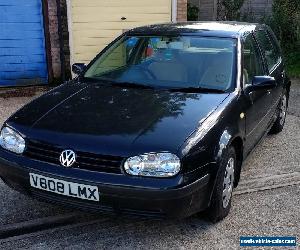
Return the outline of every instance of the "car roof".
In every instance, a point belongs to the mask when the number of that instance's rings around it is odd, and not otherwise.
[[[139,27],[130,30],[126,33],[130,35],[192,35],[209,36],[220,37],[225,37],[236,38],[244,36],[250,32],[260,28],[262,25],[256,23],[252,23],[227,21],[217,22],[183,22],[169,23],[157,24]]]

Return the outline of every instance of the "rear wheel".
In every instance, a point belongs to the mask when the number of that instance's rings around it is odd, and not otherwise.
[[[236,156],[235,149],[231,146],[227,152],[226,152],[220,165],[220,168],[217,177],[216,182],[211,201],[211,204],[207,211],[209,219],[214,223],[221,220],[227,216],[230,210],[231,206],[232,193],[234,186],[234,179],[236,168]]]
[[[288,103],[287,92],[285,91],[280,101],[278,109],[278,113],[277,118],[272,127],[270,131],[271,134],[276,134],[282,131],[285,123],[287,110]]]

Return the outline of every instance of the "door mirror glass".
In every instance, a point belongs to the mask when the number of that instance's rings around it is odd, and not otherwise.
[[[77,75],[81,74],[85,68],[87,66],[83,63],[76,63],[72,65],[72,72],[76,74]]]

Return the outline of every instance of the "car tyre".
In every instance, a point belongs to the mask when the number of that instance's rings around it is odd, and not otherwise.
[[[231,207],[232,193],[234,186],[234,178],[237,164],[236,159],[236,155],[234,147],[231,146],[225,153],[221,162],[219,170],[217,176],[216,181],[209,208],[207,209],[207,213],[208,217],[211,222],[215,223],[223,219],[227,216],[229,212]]]
[[[288,104],[288,98],[287,91],[284,91],[279,103],[277,113],[277,117],[272,127],[271,128],[269,133],[272,134],[276,134],[282,131],[285,123],[287,110]]]

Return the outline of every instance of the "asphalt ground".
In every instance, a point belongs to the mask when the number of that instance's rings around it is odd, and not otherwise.
[[[235,191],[233,198],[232,210],[227,218],[216,224],[212,224],[206,221],[202,214],[178,221],[156,221],[141,219],[129,219],[117,216],[93,215],[40,202],[11,190],[0,180],[0,197],[1,201],[0,222],[0,249],[54,249],[58,248],[77,249],[93,249],[97,248],[110,249],[216,249],[239,249],[239,236],[297,236],[299,247],[300,223],[300,80],[293,80],[290,101],[290,105],[284,130],[279,135],[270,135],[263,139],[244,163],[239,187]],[[24,95],[14,92],[0,91],[0,125],[11,114],[20,107],[43,92],[39,89],[34,91],[25,91]]]

